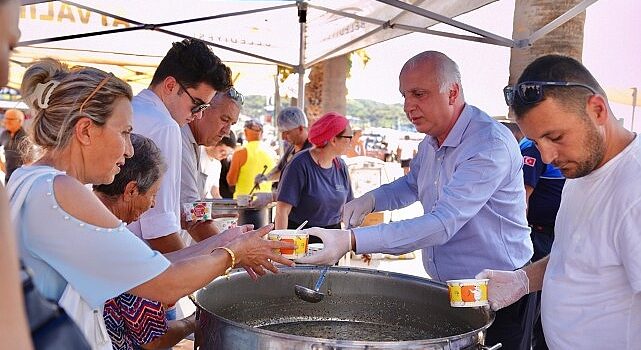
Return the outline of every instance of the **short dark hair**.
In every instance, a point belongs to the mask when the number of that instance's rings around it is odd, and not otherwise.
[[[131,139],[134,151],[134,155],[130,158],[126,159],[125,163],[121,168],[119,173],[115,176],[114,181],[110,184],[94,185],[93,190],[108,196],[119,196],[123,194],[128,183],[132,181],[136,182],[140,194],[145,194],[164,172],[166,168],[160,150],[151,139],[141,135],[135,134],[131,134]]]
[[[235,148],[237,143],[236,137],[233,131],[230,131],[230,132],[229,136],[226,136],[224,137],[218,142],[217,146],[220,145],[225,145],[232,148]]]
[[[156,85],[169,76],[173,77],[186,87],[195,88],[199,83],[204,83],[212,87],[218,91],[227,91],[232,85],[231,70],[215,55],[203,41],[195,39],[185,39],[179,42],[174,42],[171,49],[167,53],[158,66],[151,81],[152,86]]]
[[[528,65],[518,79],[518,83],[529,81],[547,81],[570,82],[585,84],[591,87],[600,94],[605,97],[606,95],[601,87],[585,66],[575,59],[567,56],[557,55],[547,55],[538,58]],[[585,88],[580,87],[554,86],[544,86],[544,93],[542,101],[548,98],[552,98],[563,102],[562,106],[568,111],[581,115],[585,115],[585,109],[587,97],[593,93]],[[514,103],[512,107],[517,119],[523,117],[526,113],[537,105],[536,103],[530,104],[523,102],[517,94],[514,99]]]

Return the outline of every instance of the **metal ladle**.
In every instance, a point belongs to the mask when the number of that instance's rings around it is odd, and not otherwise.
[[[324,294],[319,291],[325,279],[326,274],[330,267],[329,265],[323,268],[317,281],[313,289],[308,288],[300,285],[295,285],[295,294],[301,299],[307,302],[314,303],[320,302],[324,298]]]

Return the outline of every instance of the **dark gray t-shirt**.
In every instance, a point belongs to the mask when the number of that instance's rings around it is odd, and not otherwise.
[[[336,158],[330,169],[324,169],[315,163],[307,149],[296,154],[285,169],[280,182],[277,200],[291,204],[292,208],[288,220],[301,223],[308,219],[307,227],[332,225],[340,222],[342,208],[345,203],[353,199],[353,195],[347,167],[342,159]]]

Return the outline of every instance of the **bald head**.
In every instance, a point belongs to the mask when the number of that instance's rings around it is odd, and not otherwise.
[[[461,87],[461,95],[462,97],[461,75],[457,64],[444,54],[437,51],[424,51],[411,58],[406,62],[401,70],[400,75],[408,71],[430,67],[434,77],[429,77],[437,80],[439,86],[439,90],[441,93],[445,92],[455,83]]]

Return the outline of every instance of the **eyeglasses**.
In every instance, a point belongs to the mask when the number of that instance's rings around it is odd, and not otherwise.
[[[543,86],[566,87],[580,87],[590,90],[594,95],[599,93],[593,88],[583,83],[550,81],[526,81],[513,86],[508,85],[503,90],[505,101],[508,106],[513,106],[515,103],[515,98],[517,95],[523,104],[533,104],[542,100],[543,96]]]
[[[192,115],[193,114],[197,114],[210,107],[210,103],[206,103],[201,100],[197,100],[189,93],[187,89],[180,81],[176,79],[176,81],[178,84],[185,92],[191,100],[194,106],[191,110]]]
[[[346,138],[351,140],[353,137],[353,135],[339,135],[335,137],[343,138]]]
[[[238,103],[242,106],[244,104],[244,100],[245,100],[244,96],[233,87],[231,87],[227,90],[226,95],[228,96]]]

